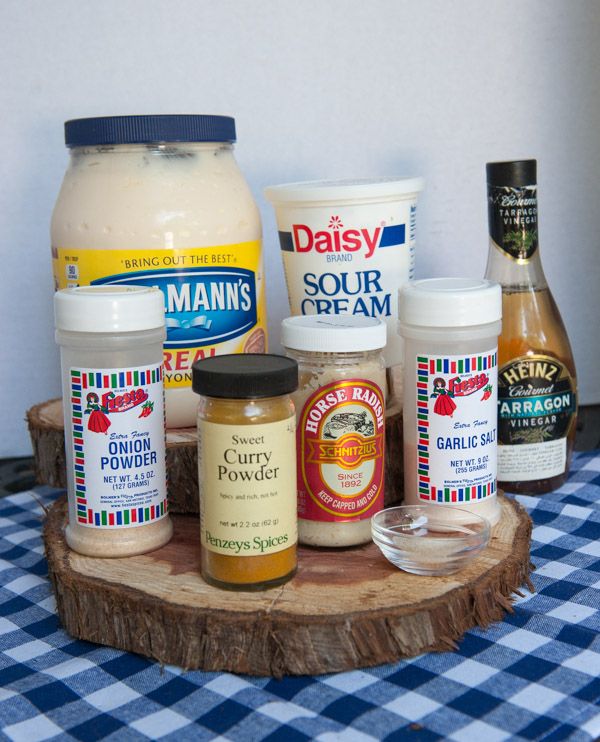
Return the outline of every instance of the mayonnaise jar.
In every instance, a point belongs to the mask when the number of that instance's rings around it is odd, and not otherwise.
[[[55,288],[94,284],[155,286],[163,290],[167,333],[164,349],[166,411],[167,428],[195,425],[197,399],[191,389],[191,368],[194,361],[210,356],[238,352],[264,352],[266,345],[266,315],[259,212],[234,157],[235,123],[232,117],[200,115],[164,115],[156,116],[126,116],[71,120],[65,123],[65,139],[71,158],[52,218],[51,235]]]

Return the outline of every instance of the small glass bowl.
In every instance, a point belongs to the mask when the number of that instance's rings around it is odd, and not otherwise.
[[[487,546],[490,536],[490,525],[486,519],[467,510],[439,505],[405,505],[384,509],[373,516],[371,523],[373,540],[386,558],[397,567],[407,572],[422,575],[447,575],[460,570],[471,561]]]

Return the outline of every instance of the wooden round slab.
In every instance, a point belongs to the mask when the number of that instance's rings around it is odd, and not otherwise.
[[[529,585],[531,520],[517,502],[501,497],[502,517],[485,552],[461,572],[443,577],[425,577],[404,573],[388,563],[373,544],[348,550],[299,549],[299,570],[295,578],[283,586],[260,593],[226,592],[207,585],[199,575],[199,525],[195,516],[173,516],[174,537],[168,545],[152,553],[129,558],[101,559],[82,556],[68,549],[63,533],[66,516],[66,499],[59,500],[48,512],[44,533],[49,572],[55,590],[59,615],[66,630],[75,637],[146,655],[161,662],[189,668],[267,676],[319,674],[381,664],[426,652],[452,650],[465,631],[476,625],[484,627],[511,611],[511,595],[524,583]]]
[[[34,406],[26,414],[33,447],[37,482],[55,487],[66,488],[66,481],[63,414],[61,399],[55,399]],[[197,454],[197,439],[196,428],[167,429],[167,463],[170,510],[174,513],[199,513]],[[403,496],[403,422],[400,410],[391,408],[387,411],[386,422],[385,497],[385,506],[400,502]]]

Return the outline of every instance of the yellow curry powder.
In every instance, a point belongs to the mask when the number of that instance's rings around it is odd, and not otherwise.
[[[207,358],[193,366],[193,388],[200,396],[198,416],[198,453],[201,526],[201,569],[203,578],[210,584],[226,589],[261,590],[283,583],[294,575],[297,563],[296,549],[297,537],[295,411],[289,393],[297,388],[298,375],[296,362],[283,356],[264,354],[240,354]]]

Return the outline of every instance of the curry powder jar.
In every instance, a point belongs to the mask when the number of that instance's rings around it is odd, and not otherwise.
[[[297,567],[296,442],[295,409],[290,395],[298,386],[298,368],[295,360],[273,354],[234,354],[207,358],[193,364],[193,389],[200,397],[198,412],[198,454],[201,540],[201,573],[206,582],[217,587],[233,590],[263,590],[284,583],[294,575]]]

